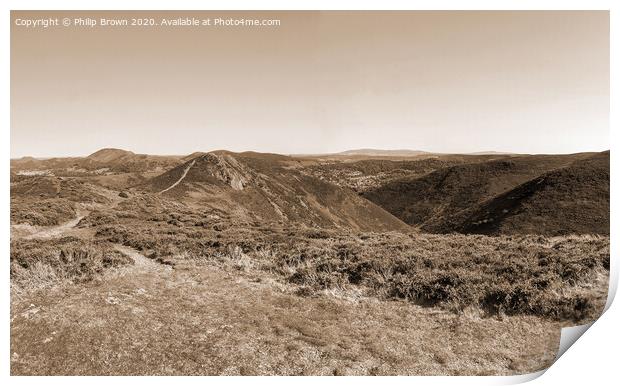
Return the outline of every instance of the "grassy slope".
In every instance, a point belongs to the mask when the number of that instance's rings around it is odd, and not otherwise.
[[[108,198],[100,193],[98,187],[86,181],[77,179],[63,179],[51,176],[12,176],[11,181],[11,224],[28,224],[36,226],[45,226],[58,225],[71,219],[76,216],[76,204],[105,204],[109,202]]]
[[[604,152],[587,159],[577,161],[569,166],[542,175],[480,205],[472,215],[463,222],[459,230],[465,233],[500,234],[548,234],[553,235],[576,234],[610,234],[610,189],[609,185],[610,177],[609,152]]]
[[[459,312],[468,307],[475,307],[489,313],[530,314],[562,320],[582,321],[599,316],[606,297],[606,283],[609,267],[609,239],[604,237],[575,237],[554,239],[542,237],[498,238],[456,235],[418,235],[355,233],[338,231],[261,229],[232,226],[219,219],[208,220],[175,210],[158,218],[151,218],[146,225],[130,221],[109,225],[114,219],[105,219],[95,235],[102,240],[128,245],[155,257],[169,260],[181,255],[189,255],[198,260],[203,259],[218,261],[230,258],[251,261],[253,268],[276,274],[281,281],[298,285],[305,294],[327,289],[357,289],[380,299],[406,299],[412,303],[435,306]]]
[[[530,372],[548,366],[555,356],[559,340],[559,324],[530,317],[508,317],[501,320],[454,314],[401,302],[378,302],[368,298],[355,301],[327,296],[304,298],[292,294],[287,289],[273,284],[265,276],[213,267],[199,267],[192,261],[187,264],[179,263],[174,270],[148,266],[112,275],[97,284],[60,289],[11,303],[11,375],[39,374],[92,375],[114,374],[167,375],[299,374],[314,375],[350,374],[509,374]]]
[[[408,231],[409,227],[394,216],[351,191],[300,173],[296,170],[288,168],[289,157],[268,154],[223,152],[204,155],[197,158],[181,183],[163,195],[179,200],[194,202],[197,206],[218,209],[236,217],[241,221],[265,224],[284,223],[310,226],[351,228],[361,230],[391,231],[393,230]],[[171,186],[182,177],[192,160],[150,180],[144,187],[154,192],[159,192]]]
[[[56,241],[12,242],[12,257],[16,263],[37,261],[61,272],[76,272],[71,281],[37,292],[24,291],[11,299],[11,374],[514,374],[534,371],[549,366],[557,349],[560,326],[577,314],[559,315],[559,319],[531,316],[523,305],[534,304],[538,295],[559,295],[562,300],[581,299],[579,314],[590,301],[599,304],[597,275],[608,257],[608,239],[568,240],[489,238],[478,236],[409,236],[394,234],[355,234],[324,230],[242,229],[217,218],[208,218],[187,206],[158,197],[143,199],[128,198],[115,207],[90,214],[81,225],[96,232],[95,242],[103,246],[119,243],[141,249],[151,260],[142,257],[130,265],[100,271],[99,253],[79,257],[54,268],[56,254],[46,252],[59,246]],[[488,317],[459,293],[478,295],[478,290],[506,288],[503,294],[494,291],[491,304],[507,307],[496,316]],[[419,288],[436,307],[421,307],[414,295]],[[93,243],[67,238],[71,250],[87,247]],[[13,283],[29,276],[27,272],[12,271]],[[540,290],[546,281],[554,291]],[[154,261],[174,263],[174,269]],[[40,254],[30,244],[46,249]]]
[[[476,206],[548,171],[567,166],[576,160],[592,156],[584,153],[575,155],[559,156],[518,156],[497,160],[459,165],[438,170],[419,178],[405,178],[390,182],[381,187],[364,193],[365,197],[411,225],[416,226],[427,232],[445,233],[453,231],[468,217]]]

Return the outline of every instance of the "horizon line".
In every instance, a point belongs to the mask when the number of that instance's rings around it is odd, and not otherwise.
[[[309,156],[348,155],[342,153],[354,152],[391,152],[395,153],[400,152],[406,152],[419,153],[411,156],[422,155],[485,155],[489,154],[506,155],[563,155],[598,152],[610,151],[610,146],[601,150],[583,150],[572,152],[553,152],[545,153],[537,152],[533,153],[514,151],[492,150],[484,150],[461,152],[431,151],[425,150],[401,148],[357,148],[331,152],[283,153],[270,151],[248,150],[233,151],[225,149],[197,150],[188,153],[176,154],[152,153],[138,152],[124,148],[114,147],[103,147],[88,154],[78,155],[51,155],[45,156],[33,155],[11,156],[9,160],[16,160],[24,158],[32,158],[40,160],[59,158],[86,158],[95,153],[104,150],[119,150],[129,152],[138,155],[167,156],[170,157],[182,157],[201,152],[208,153],[219,151],[227,151],[233,153],[242,153],[251,152],[269,154],[276,154],[294,157]],[[357,154],[348,154],[352,156]],[[378,157],[383,155],[374,155]],[[365,155],[361,153],[359,155]]]

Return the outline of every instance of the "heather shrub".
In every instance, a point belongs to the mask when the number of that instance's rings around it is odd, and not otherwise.
[[[102,274],[105,269],[113,268],[133,264],[133,259],[112,248],[108,243],[86,242],[73,237],[65,237],[60,239],[42,240],[23,240],[11,242],[10,271],[12,286],[19,291],[25,291],[44,288],[65,282],[77,283],[90,281]]]

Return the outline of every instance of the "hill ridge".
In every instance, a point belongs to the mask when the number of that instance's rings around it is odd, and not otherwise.
[[[564,170],[571,165],[578,165],[582,161],[587,163],[589,159],[603,158],[593,172],[603,174],[596,184],[608,183],[609,153],[602,153],[585,153],[557,156],[514,156],[475,163],[462,164],[440,169],[420,177],[407,177],[391,181],[377,188],[364,192],[363,196],[367,198],[410,225],[419,227],[423,231],[432,233],[475,232],[468,228],[467,221],[483,221],[483,218],[471,220],[475,213],[482,210],[480,206],[529,181],[556,170]],[[547,226],[547,233],[559,233],[561,228],[572,229],[569,223],[563,225],[561,221],[554,224],[555,230]],[[603,208],[608,208],[603,194],[598,198]],[[522,231],[516,228],[502,233],[518,233]],[[561,210],[550,202],[543,205]],[[570,206],[570,200],[566,196],[566,205]],[[521,228],[525,227],[527,221],[522,221]],[[607,169],[607,177],[602,169]],[[550,222],[553,216],[547,216]]]
[[[536,233],[548,235],[559,235],[592,233],[609,235],[609,152],[602,152],[588,159],[575,161],[570,165],[553,170],[526,182],[479,205],[473,212],[457,229],[463,233],[478,233],[492,235],[503,233]]]
[[[163,191],[163,195],[192,204],[225,211],[240,221],[271,223],[300,223],[312,227],[350,227],[354,229],[411,231],[410,227],[386,211],[349,190],[301,173],[288,167],[289,157],[270,154],[252,153],[211,152],[197,157],[148,180],[142,187],[153,192]]]

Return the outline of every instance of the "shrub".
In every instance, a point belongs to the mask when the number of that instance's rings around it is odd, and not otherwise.
[[[43,240],[27,240],[15,241],[11,243],[10,272],[12,286],[20,291],[25,291],[44,288],[64,282],[85,282],[90,281],[99,276],[106,269],[133,264],[133,259],[111,248],[109,244],[101,243],[86,242],[73,237],[66,237],[61,239]]]
[[[25,199],[15,200],[11,200],[11,224],[22,224],[24,223],[36,226],[51,226],[60,224],[68,221],[76,217],[75,205],[71,202],[65,199],[58,199],[24,200]]]

